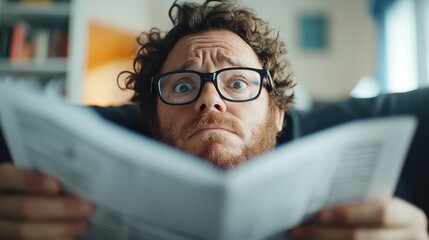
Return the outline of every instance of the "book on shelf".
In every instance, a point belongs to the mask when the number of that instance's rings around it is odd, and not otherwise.
[[[68,45],[69,39],[68,32],[63,32],[63,35],[60,42],[59,55],[59,57],[66,58],[68,55]]]
[[[39,28],[34,31],[34,61],[37,63],[41,63],[45,62],[48,57],[49,45],[49,32],[47,29]]]
[[[2,35],[0,38],[0,57],[9,59],[12,64],[33,61],[33,60],[37,63],[44,63],[49,58],[67,58],[68,38],[67,28],[47,26],[33,26],[29,23],[25,21],[20,21],[11,26],[5,26],[1,28]]]
[[[21,61],[24,60],[25,49],[28,48],[26,39],[27,39],[27,34],[28,36],[29,32],[30,25],[23,21],[20,21],[13,26],[10,49],[10,54],[9,58],[11,63],[16,63]]]
[[[8,58],[10,55],[11,38],[12,34],[12,29],[10,26],[6,26],[2,28],[0,28],[0,58]]]
[[[50,30],[50,36],[49,49],[48,56],[51,57],[60,57],[61,55],[62,42],[63,40],[67,35],[65,35],[63,30],[59,28],[54,28]]]

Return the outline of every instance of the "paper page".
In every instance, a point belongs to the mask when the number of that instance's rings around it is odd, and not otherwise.
[[[391,196],[416,123],[412,117],[403,117],[357,122],[334,128],[279,147],[273,151],[231,171],[221,171],[190,155],[173,148],[128,131],[107,122],[85,108],[49,101],[27,92],[0,85],[0,112],[1,124],[14,161],[18,166],[51,174],[60,178],[69,193],[84,197],[96,203],[97,210],[91,221],[91,229],[82,239],[261,239],[290,228],[308,219],[321,208],[335,204],[386,198]]]
[[[215,226],[219,219],[218,204],[223,204],[221,189],[223,172],[210,166],[201,160],[172,148],[124,130],[103,120],[87,109],[44,100],[25,92],[2,86],[0,90],[0,105],[3,130],[15,164],[24,168],[37,170],[56,176],[61,179],[67,192],[86,198],[96,203],[97,211],[91,221],[91,229],[83,239],[135,239],[140,237],[144,239],[154,235],[181,235],[187,238],[204,234],[217,235],[213,232],[220,228]]]
[[[411,140],[416,126],[416,120],[411,117],[396,117],[354,122],[330,129],[277,148],[272,152],[253,161],[232,173],[230,178],[227,196],[228,207],[223,214],[225,234],[221,239],[260,239],[276,232],[291,228],[310,218],[317,212],[323,208],[335,205],[366,201],[386,199],[392,196],[397,181]]]

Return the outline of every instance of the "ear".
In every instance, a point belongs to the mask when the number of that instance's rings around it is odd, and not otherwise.
[[[283,109],[281,109],[276,106],[275,115],[276,124],[278,132],[282,131],[283,127],[284,117],[285,110]]]

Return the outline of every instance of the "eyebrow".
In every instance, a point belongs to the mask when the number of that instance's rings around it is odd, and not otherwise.
[[[188,60],[180,66],[177,70],[186,70],[196,65],[197,63],[197,59],[195,58],[193,58]]]
[[[196,65],[197,65],[198,61],[197,58],[193,58],[184,62],[177,70],[187,70],[192,67]],[[236,61],[231,58],[227,57],[225,57],[224,60],[232,67],[239,67],[244,65],[240,64]]]

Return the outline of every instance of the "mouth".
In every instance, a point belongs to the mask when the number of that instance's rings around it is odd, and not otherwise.
[[[188,136],[188,138],[191,138],[197,135],[205,133],[211,131],[225,131],[231,133],[236,134],[232,129],[226,128],[226,127],[215,124],[208,124],[210,125],[205,125],[197,128],[192,131]]]

